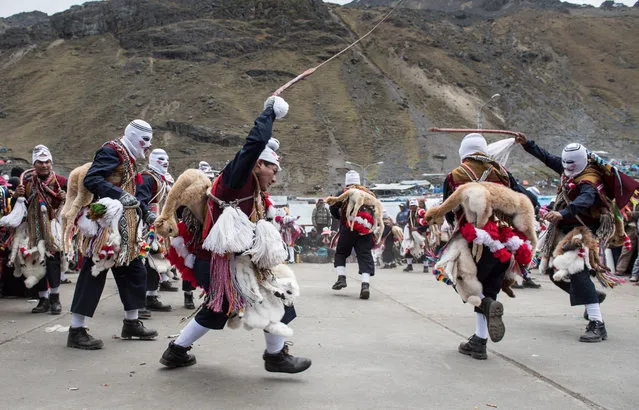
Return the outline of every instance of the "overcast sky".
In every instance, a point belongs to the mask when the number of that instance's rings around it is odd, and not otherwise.
[[[0,17],[7,17],[20,12],[24,12],[38,10],[49,14],[53,14],[68,9],[70,6],[84,3],[84,1],[72,0],[0,0]],[[583,4],[582,3],[598,6],[604,1],[602,0],[577,0],[573,3]],[[615,0],[628,6],[632,6],[636,0]],[[350,0],[331,0],[326,2],[341,4],[344,4],[350,2]]]

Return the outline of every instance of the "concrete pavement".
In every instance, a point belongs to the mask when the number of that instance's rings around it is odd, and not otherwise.
[[[199,362],[191,368],[166,370],[157,362],[170,339],[181,328],[180,319],[190,313],[182,307],[182,293],[161,293],[161,299],[174,305],[172,313],[157,313],[145,324],[161,332],[157,341],[124,341],[113,337],[121,332],[122,310],[114,280],[109,278],[96,317],[89,322],[90,332],[106,342],[102,351],[82,351],[65,347],[67,333],[46,331],[56,325],[69,326],[69,313],[58,316],[30,314],[33,304],[21,299],[0,299],[0,375],[3,394],[0,408],[94,408],[333,409],[493,409],[627,409],[636,408],[639,359],[635,353],[639,332],[638,287],[627,285],[611,291],[602,309],[610,339],[600,344],[584,344],[577,341],[587,322],[582,319],[583,308],[570,308],[567,295],[543,278],[538,278],[543,288],[516,290],[516,299],[501,298],[505,306],[506,335],[502,343],[489,343],[489,359],[481,362],[457,353],[457,346],[474,332],[474,314],[471,307],[462,303],[451,287],[435,281],[432,275],[419,272],[405,273],[400,269],[380,270],[372,281],[371,300],[359,300],[359,278],[354,264],[347,267],[348,287],[338,292],[329,289],[336,277],[330,265],[299,264],[294,266],[303,293],[297,304],[293,354],[310,357],[314,363],[308,371],[297,375],[268,374],[262,367],[263,337],[260,331],[230,330],[208,332],[192,349]],[[74,285],[63,285],[62,299],[64,311],[68,309]]]

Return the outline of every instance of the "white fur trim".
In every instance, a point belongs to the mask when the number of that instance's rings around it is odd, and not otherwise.
[[[251,247],[253,240],[255,226],[242,211],[231,207],[226,207],[212,228],[204,242],[202,247],[207,250],[220,255],[230,252],[234,253],[243,252]]]
[[[251,256],[251,260],[260,268],[269,269],[284,262],[287,256],[283,241],[280,234],[272,223],[263,220],[257,222],[255,230],[255,239],[250,250],[247,251],[243,254]]]
[[[27,214],[26,198],[22,197],[19,197],[12,211],[7,215],[1,218],[0,219],[0,226],[5,226],[11,228],[15,228],[20,225]]]
[[[184,259],[184,263],[187,268],[193,269],[196,258],[194,254],[188,254]]]

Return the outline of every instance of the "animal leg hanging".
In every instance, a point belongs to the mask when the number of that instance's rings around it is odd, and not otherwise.
[[[374,27],[361,37],[339,52],[320,64],[315,67],[306,70],[302,73],[279,88],[271,95],[278,96],[285,90],[290,87],[297,82],[311,75],[318,69],[324,65],[335,59],[339,56],[347,51],[356,45],[373,32],[379,26],[391,16],[395,11],[405,0],[400,0]]]

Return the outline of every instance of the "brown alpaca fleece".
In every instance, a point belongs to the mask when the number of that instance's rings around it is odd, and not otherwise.
[[[506,215],[512,218],[513,226],[527,236],[534,250],[537,240],[535,229],[535,215],[533,206],[528,197],[502,185],[490,182],[470,182],[461,186],[445,201],[440,206],[431,208],[425,213],[425,218],[428,223],[442,225],[445,214],[454,210],[459,206],[463,206],[466,220],[479,228],[483,228],[495,212]]]
[[[554,258],[568,251],[579,249],[583,247],[588,248],[589,263],[592,268],[596,270],[603,269],[605,271],[606,267],[602,265],[598,257],[599,253],[599,247],[598,242],[590,230],[586,227],[581,226],[573,229],[558,243],[553,253]]]
[[[381,202],[371,193],[365,188],[363,189],[357,188],[350,188],[338,197],[328,197],[324,200],[329,206],[339,202],[348,201],[347,212],[348,217],[355,218],[361,207],[365,205],[375,209],[375,224],[373,231],[380,229],[383,225],[383,212]],[[353,229],[354,221],[349,221],[349,226],[352,231]]]
[[[168,194],[160,216],[155,220],[155,229],[158,234],[167,238],[176,236],[178,232],[176,216],[176,212],[179,207],[184,206],[188,208],[199,221],[203,223],[206,213],[207,191],[211,186],[211,182],[205,174],[196,169],[187,169],[178,177]]]
[[[75,219],[82,208],[89,205],[93,198],[93,194],[86,189],[83,182],[87,172],[91,165],[90,161],[72,170],[67,181],[67,192],[65,202],[61,212],[61,221],[63,236],[63,249],[66,253],[72,251],[72,244],[70,238]]]

